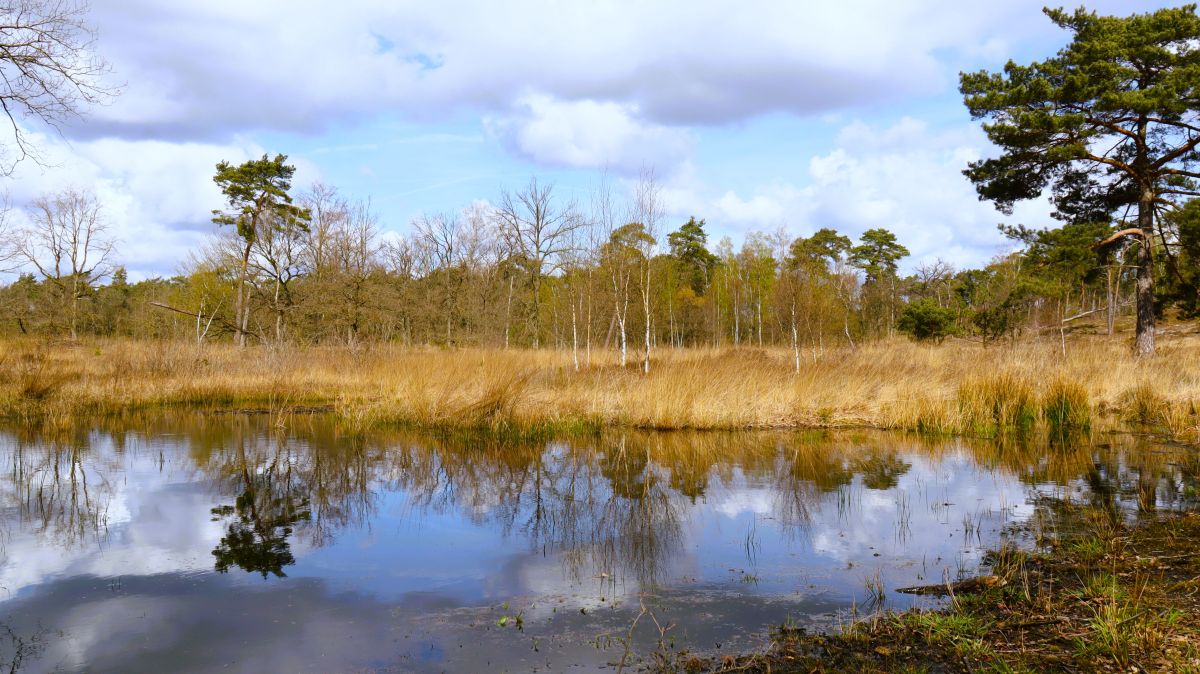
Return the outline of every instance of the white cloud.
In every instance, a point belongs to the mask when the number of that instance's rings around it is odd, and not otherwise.
[[[101,33],[100,46],[127,87],[113,105],[96,111],[85,133],[208,139],[250,129],[310,130],[385,112],[400,112],[419,119],[441,119],[450,111],[463,108],[494,114],[519,113],[531,95],[558,101],[609,103],[637,111],[644,122],[671,125],[726,123],[773,111],[820,115],[850,106],[875,105],[907,96],[951,91],[960,61],[969,64],[1038,31],[1054,33],[1050,23],[1038,16],[1040,2],[963,4],[946,0],[852,0],[848,3],[807,3],[749,0],[737,6],[669,0],[661,2],[560,3],[551,1],[395,3],[388,0],[363,0],[345,3],[219,0],[164,3],[154,0],[95,3],[92,11]]]
[[[941,257],[961,266],[978,265],[1011,247],[995,226],[1002,220],[1040,226],[1050,224],[1046,202],[1023,203],[1012,217],[1000,215],[990,203],[979,201],[973,187],[960,172],[983,152],[987,141],[973,126],[933,132],[922,122],[905,118],[890,126],[873,126],[857,121],[845,125],[836,136],[843,146],[809,160],[806,181],[798,184],[780,181],[766,183],[744,195],[731,191],[708,197],[700,184],[674,192],[673,209],[681,217],[690,212],[709,213],[710,224],[737,232],[771,230],[784,223],[793,234],[807,234],[825,226],[855,236],[870,228],[881,227],[893,231],[910,252],[909,266]]]
[[[764,228],[774,225],[786,223],[794,214],[793,208],[805,200],[805,191],[785,182],[774,182],[757,188],[751,196],[743,198],[733,191],[726,191],[714,204],[723,219],[737,223],[754,223],[755,227]]]
[[[595,3],[513,0],[509,2],[355,0],[334,4],[312,0],[126,0],[91,3],[92,18],[99,31],[98,50],[110,61],[122,95],[65,128],[70,148],[55,137],[44,138],[56,168],[46,172],[24,164],[9,188],[17,205],[35,194],[67,185],[95,188],[122,243],[118,250],[133,276],[167,273],[204,238],[210,210],[220,204],[210,177],[215,161],[244,159],[262,153],[254,140],[271,131],[328,135],[313,155],[334,166],[340,158],[404,143],[417,163],[423,158],[417,147],[451,139],[478,143],[479,135],[447,136],[443,127],[415,137],[399,137],[398,125],[366,139],[338,136],[369,119],[389,115],[435,125],[480,120],[516,156],[547,167],[606,167],[625,173],[649,164],[671,180],[664,196],[686,217],[690,211],[741,230],[790,222],[804,227],[837,226],[854,232],[870,225],[894,228],[918,256],[965,250],[972,261],[983,260],[999,242],[990,206],[979,204],[959,174],[963,159],[986,147],[977,131],[962,128],[949,134],[912,117],[882,128],[851,122],[838,135],[839,150],[811,160],[807,184],[762,176],[762,186],[747,193],[703,188],[695,182],[699,125],[733,135],[746,120],[775,112],[820,119],[842,119],[925,95],[950,93],[959,69],[997,66],[999,60],[1038,40],[1039,50],[1064,36],[1039,14],[1040,0],[964,4],[947,0],[856,0],[832,4],[750,0],[740,4],[617,0]],[[317,166],[295,156],[300,186],[319,173]],[[373,183],[376,166],[355,162],[352,175]],[[1128,12],[1127,1],[1097,0],[1098,11]],[[377,195],[382,201],[430,191],[420,184],[405,192]]]
[[[40,195],[68,188],[91,190],[97,195],[109,232],[118,242],[114,263],[128,267],[132,280],[154,275],[171,275],[177,271],[176,266],[192,250],[198,248],[213,229],[210,212],[224,204],[220,193],[212,178],[218,161],[238,162],[262,155],[263,149],[245,139],[228,144],[174,143],[161,141],[105,139],[67,144],[51,136],[37,137],[49,169],[29,162],[21,163],[7,187],[14,226],[24,223],[24,206]],[[296,185],[305,185],[320,174],[316,166],[302,158],[292,158],[297,166]]]
[[[486,118],[488,129],[518,154],[543,165],[577,167],[609,167],[621,172],[635,172],[644,166],[675,166],[690,154],[695,139],[687,131],[646,122],[639,119],[636,106],[611,102],[584,101],[566,102],[535,94],[520,100],[513,114]]]

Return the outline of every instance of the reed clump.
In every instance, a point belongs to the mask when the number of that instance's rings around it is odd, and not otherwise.
[[[1041,408],[1042,414],[1051,431],[1057,435],[1090,429],[1092,417],[1091,402],[1086,388],[1077,382],[1059,379],[1053,382],[1042,396]]]
[[[1021,431],[1030,429],[1037,419],[1038,411],[1034,389],[1030,381],[1013,372],[1002,372],[996,375],[968,378],[959,385],[958,394],[961,430],[974,435],[991,436],[999,432],[1012,430]]]
[[[1156,387],[1148,382],[1143,381],[1125,391],[1120,398],[1120,407],[1126,420],[1139,424],[1152,425],[1161,424],[1164,420],[1169,404],[1165,397],[1160,393]]]
[[[162,408],[221,410],[331,409],[354,431],[385,424],[516,429],[616,426],[668,429],[817,428],[862,427],[898,428],[940,433],[993,436],[1042,424],[1052,429],[1085,429],[1098,423],[1146,423],[1183,437],[1197,436],[1196,401],[1200,400],[1200,336],[1176,335],[1164,340],[1163,356],[1138,361],[1120,340],[1080,337],[1064,358],[1059,342],[1031,340],[997,348],[960,340],[932,346],[894,339],[805,355],[798,369],[790,349],[665,348],[654,351],[648,375],[638,363],[622,368],[617,353],[580,354],[578,370],[570,350],[405,347],[385,344],[353,348],[294,346],[237,348],[231,345],[96,339],[51,344],[27,339],[0,341],[0,417],[69,424],[77,417]]]

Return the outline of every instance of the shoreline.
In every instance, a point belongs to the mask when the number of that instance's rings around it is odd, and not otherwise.
[[[991,553],[991,570],[1007,584],[952,596],[945,608],[876,613],[829,634],[818,634],[781,626],[772,632],[770,645],[763,652],[737,655],[678,655],[673,663],[687,672],[994,672],[1091,671],[1134,672],[1200,672],[1200,559],[1194,544],[1200,537],[1200,512],[1172,513],[1135,525],[1084,515],[1084,528],[1054,542],[1048,550],[1027,552],[1004,547]]]

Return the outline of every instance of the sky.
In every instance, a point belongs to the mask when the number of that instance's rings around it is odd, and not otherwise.
[[[283,152],[296,167],[296,192],[321,181],[356,199],[369,199],[387,236],[404,235],[420,214],[456,212],[537,179],[554,184],[555,195],[584,205],[604,174],[620,192],[645,170],[653,171],[665,197],[668,231],[692,216],[706,220],[711,244],[728,235],[738,246],[749,232],[784,230],[797,237],[827,226],[855,237],[870,228],[889,228],[912,253],[905,268],[940,258],[960,268],[979,265],[1013,248],[996,229],[999,222],[1051,225],[1046,202],[1027,202],[1007,217],[979,199],[962,173],[968,162],[994,152],[957,93],[958,73],[1047,58],[1069,38],[1040,12],[1043,3],[1024,0],[842,0],[641,1],[458,0],[92,0],[88,15],[118,95],[55,131],[29,126],[45,165],[25,162],[3,180],[16,223],[32,198],[67,187],[95,191],[117,244],[116,260],[136,279],[181,273],[188,255],[215,233],[210,212],[224,203],[212,179],[215,165]],[[1130,14],[1166,5],[1145,0],[1093,0],[1087,7],[1108,14]]]

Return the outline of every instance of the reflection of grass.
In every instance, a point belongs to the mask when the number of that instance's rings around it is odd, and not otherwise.
[[[1200,389],[1200,340],[1187,336],[1163,340],[1164,357],[1140,362],[1118,341],[1082,338],[1065,359],[1056,345],[1030,340],[1008,348],[987,348],[964,341],[932,346],[891,339],[849,350],[831,350],[796,373],[790,352],[780,349],[661,349],[655,352],[649,375],[619,365],[612,353],[595,353],[591,365],[575,370],[570,353],[552,350],[444,349],[382,345],[353,349],[334,347],[250,347],[95,339],[49,346],[25,339],[0,342],[0,416],[69,420],[73,415],[169,406],[209,409],[272,409],[283,401],[297,408],[326,407],[337,410],[352,431],[392,423],[499,428],[620,426],[668,429],[782,428],[868,426],[986,435],[1043,424],[1059,429],[1087,427],[1096,415],[1153,424],[1186,439],[1200,438],[1196,409]]]
[[[761,543],[758,539],[757,533],[756,518],[752,516],[750,524],[748,527],[744,543],[744,549],[747,561],[753,565],[761,548]]]
[[[1036,556],[1004,546],[986,557],[994,573],[1009,579],[1005,586],[956,595],[944,610],[879,614],[851,625],[834,635],[810,635],[790,627],[779,628],[771,648],[763,654],[690,661],[694,671],[861,671],[865,672],[922,671],[955,672],[1128,671],[1200,672],[1200,555],[1196,555],[1196,541],[1200,539],[1200,514],[1192,513],[1129,527],[1102,517],[1083,519],[1086,530]]]

